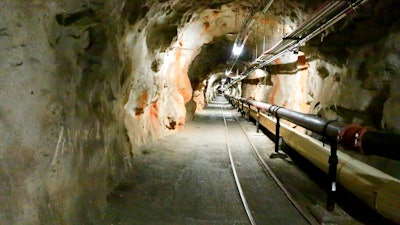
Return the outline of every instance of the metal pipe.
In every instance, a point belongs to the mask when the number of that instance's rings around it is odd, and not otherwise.
[[[338,135],[342,128],[346,126],[345,124],[337,121],[331,121],[325,118],[314,115],[302,113],[280,107],[279,110],[274,111],[273,109],[279,106],[271,105],[267,103],[258,102],[250,99],[241,98],[240,100],[270,113],[274,114],[274,116],[283,118],[287,120],[319,134],[326,136],[332,139],[336,139]]]
[[[331,13],[337,10],[347,4],[345,1],[327,1],[308,18],[295,30],[288,35],[286,36],[289,37],[299,37],[302,33],[304,31],[310,28],[311,28],[318,23],[323,19],[329,15]]]
[[[363,4],[367,2],[369,0],[359,0],[354,3],[351,4],[347,7],[337,14],[332,18],[320,26],[312,32],[298,42],[295,46],[296,47],[300,46],[320,33],[324,30],[328,28],[345,17],[349,14],[353,12]]]
[[[269,113],[275,116],[289,121],[327,138],[331,142],[336,142],[340,144],[345,148],[351,150],[356,150],[363,154],[371,154],[378,155],[396,160],[400,160],[400,152],[397,147],[400,146],[400,134],[373,130],[372,128],[353,124],[348,125],[336,120],[331,120],[311,114],[307,114],[298,112],[274,105],[240,97],[235,97],[236,100],[242,103],[242,109],[244,110],[243,103],[253,106],[258,109]],[[227,95],[227,97],[232,97],[234,96]]]
[[[352,157],[341,151],[337,151],[338,161],[336,173],[337,180],[340,184],[370,207],[386,218],[400,225],[400,215],[398,211],[400,204],[398,200],[398,193],[400,193],[400,180],[393,177]],[[397,149],[400,144],[400,134],[369,130],[358,125],[345,125],[339,136],[340,140],[335,140],[331,145],[338,141],[342,144],[348,144],[354,147],[354,144],[361,145],[365,154],[375,154],[394,159],[400,160],[399,153]],[[329,151],[326,146],[324,147],[321,142],[282,123],[280,132],[286,143],[311,162],[323,171],[328,173],[329,167],[327,164]],[[265,114],[260,113],[260,124],[269,130],[273,133],[274,131],[275,122]],[[231,98],[238,102],[244,98],[235,97],[225,94],[226,98]],[[260,109],[265,105],[260,104]],[[254,118],[255,112],[251,112]],[[283,110],[279,108],[278,112]],[[362,135],[355,135],[358,133]]]
[[[236,38],[234,43],[238,45],[242,46],[246,43],[249,36],[251,32],[251,28],[254,22],[253,17],[257,10],[259,10],[259,7],[257,7],[253,10],[252,10],[249,16],[244,23],[241,29]],[[229,72],[232,72],[233,69],[238,60],[239,56],[240,55],[233,55],[232,53],[231,57],[230,57],[233,62],[229,70]],[[275,0],[269,0],[269,1],[264,7],[263,6],[262,13],[265,13],[270,7],[274,1]]]
[[[369,0],[358,0],[351,3],[347,1],[327,1],[308,18],[297,28],[294,31],[287,35],[275,45],[271,48],[265,51],[251,63],[251,66],[246,69],[241,73],[242,77],[234,81],[227,85],[227,89],[239,81],[244,79],[253,71],[269,64],[287,52],[302,45],[306,42],[345,17],[346,16],[351,13],[357,8]],[[318,25],[311,33],[306,31]],[[337,14],[332,17],[331,14],[336,13]],[[322,20],[323,24],[319,25],[319,24]],[[307,35],[304,37],[301,35]],[[343,8],[344,6],[348,7]]]

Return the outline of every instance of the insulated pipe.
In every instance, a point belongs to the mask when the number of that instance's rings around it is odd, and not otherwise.
[[[266,103],[259,102],[249,99],[241,98],[240,101],[245,102],[250,105],[252,105],[260,109],[275,115],[276,116],[287,120],[319,134],[330,138],[335,140],[340,132],[346,125],[340,122],[327,120],[326,118],[319,117],[315,115],[307,114],[302,113],[286,109],[275,105],[271,105]]]
[[[302,113],[287,109],[278,106],[243,98],[238,98],[239,102],[246,103],[266,112],[273,114],[274,116],[282,118],[328,138],[331,141],[335,141],[341,144],[345,148],[351,150],[356,150],[363,154],[373,154],[397,160],[400,160],[400,152],[398,149],[400,145],[400,134],[380,131],[377,131],[371,128],[353,124],[347,125],[341,122],[334,120],[330,120],[315,115]]]
[[[337,175],[339,183],[370,207],[386,218],[400,225],[400,203],[398,200],[398,193],[400,193],[400,180],[362,162],[342,152],[338,152],[338,157],[339,161]],[[282,124],[281,130],[282,136],[287,144],[323,171],[327,172],[328,168],[327,163],[330,150],[322,145],[321,142],[286,125]],[[398,146],[400,138],[398,134],[393,134],[384,132],[368,131],[362,135],[365,142],[375,142],[373,143],[368,143],[366,152],[373,148],[380,149],[391,146],[390,142],[394,146]],[[261,112],[260,114],[260,123],[273,133],[275,126],[275,122]],[[240,102],[240,98],[224,94],[229,97],[235,102]],[[346,132],[354,131],[354,125],[349,125]],[[257,112],[251,112],[253,118]],[[252,111],[248,105],[248,110]]]

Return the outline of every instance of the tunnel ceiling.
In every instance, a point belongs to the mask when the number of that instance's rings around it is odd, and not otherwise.
[[[360,9],[356,13],[341,21],[333,27],[311,41],[303,48],[305,52],[311,53],[307,47],[313,48],[317,47],[318,51],[334,61],[338,61],[344,63],[349,54],[349,51],[367,43],[376,42],[386,34],[389,28],[391,30],[400,29],[396,21],[398,16],[397,3],[392,1],[382,1],[374,4],[368,4]],[[295,28],[312,12],[318,8],[324,1],[275,1],[266,14],[255,13],[253,17],[255,21],[250,32],[250,35],[245,46],[244,52],[235,66],[234,70],[243,71],[247,65],[264,51],[270,47]],[[211,42],[203,46],[199,54],[192,62],[189,69],[189,75],[193,88],[210,74],[214,72],[222,72],[229,67],[229,55],[232,50],[234,39],[240,29],[238,25],[238,29],[232,34],[214,38]],[[261,4],[265,3],[265,1],[249,1],[243,4],[241,9],[249,11]],[[223,3],[199,4],[199,6],[206,8],[217,8]],[[187,5],[183,4],[189,12],[195,9]],[[232,20],[238,20],[243,23],[244,18],[233,17]],[[371,27],[376,27],[373,32],[364,32]],[[376,17],[382,17],[382,20],[375,20]],[[243,14],[245,18],[249,14]]]
[[[190,65],[188,73],[193,88],[196,88],[199,83],[205,79],[211,74],[215,73],[224,72],[229,66],[232,49],[236,36],[240,31],[245,20],[251,18],[255,21],[251,28],[249,37],[242,53],[234,67],[234,71],[243,71],[248,65],[253,60],[263,51],[272,46],[281,39],[283,35],[291,31],[301,22],[302,22],[309,13],[317,8],[323,1],[286,1],[280,0],[273,3],[268,11],[264,14],[260,12],[267,1],[228,1],[198,2],[189,4],[184,1],[180,1],[171,8],[173,13],[178,14],[182,16],[186,15],[187,20],[181,22],[187,22],[191,19],[187,12],[194,12],[206,9],[213,9],[216,14],[222,14],[229,10],[233,12],[223,20],[234,22],[233,29],[222,35],[213,37],[211,41],[202,46],[198,54],[193,60]],[[229,7],[220,7],[225,4]]]
[[[205,45],[201,48],[200,52],[196,57],[191,64],[188,73],[193,88],[196,88],[196,86],[211,74],[220,73],[224,72],[231,54],[232,47],[233,41],[229,40],[226,36],[222,36],[216,38],[211,42]],[[247,53],[244,57],[240,57],[243,58],[248,57]]]

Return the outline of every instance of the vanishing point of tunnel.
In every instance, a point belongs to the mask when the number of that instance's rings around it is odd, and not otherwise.
[[[27,225],[194,224],[400,224],[400,135],[400,1],[393,0],[141,0],[0,0],[0,225]]]

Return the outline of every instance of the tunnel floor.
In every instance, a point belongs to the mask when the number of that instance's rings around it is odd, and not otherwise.
[[[322,175],[317,172],[313,178],[295,163],[290,156],[274,158],[274,143],[262,132],[257,133],[253,122],[247,121],[220,96],[204,109],[196,114],[194,120],[188,123],[182,131],[151,144],[141,147],[141,155],[136,156],[133,161],[133,168],[130,172],[108,197],[109,205],[107,209],[104,224],[123,225],[146,224],[174,225],[187,224],[250,224],[237,189],[230,164],[227,146],[227,137],[224,125],[223,114],[226,118],[227,128],[232,156],[243,191],[256,224],[317,224],[317,218],[310,212],[324,212],[323,207],[326,197],[324,186],[315,182],[314,178]],[[289,194],[303,210],[301,214],[282,191],[267,172],[263,171],[252,150],[247,138],[249,138],[268,164],[283,183]],[[330,218],[336,218],[335,224],[361,224],[343,212],[340,208],[336,206],[336,210]],[[243,133],[243,128],[246,132],[248,137]]]

